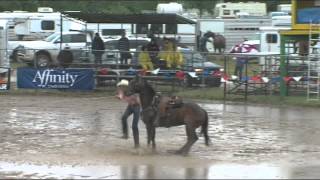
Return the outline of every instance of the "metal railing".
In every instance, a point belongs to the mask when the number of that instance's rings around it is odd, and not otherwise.
[[[165,82],[169,84],[177,86],[204,87],[208,87],[209,78],[220,80],[214,85],[221,88],[226,95],[231,94],[242,95],[246,98],[249,95],[254,94],[275,95],[279,94],[280,81],[284,81],[286,86],[288,86],[288,95],[302,94],[306,94],[306,82],[308,79],[308,68],[306,59],[297,55],[290,55],[285,57],[285,77],[281,77],[280,72],[280,55],[276,54],[260,54],[256,55],[244,54],[223,54],[201,53],[196,51],[186,50],[179,50],[184,62],[178,66],[176,64],[170,68],[167,66],[166,61],[163,57],[174,57],[172,61],[176,61],[180,58],[175,57],[178,52],[158,52],[157,61],[153,68],[143,70],[142,61],[138,59],[142,51],[131,51],[105,50],[102,54],[100,64],[95,61],[94,54],[88,50],[71,50],[74,59],[68,63],[66,68],[95,68],[97,83],[102,83],[104,81],[116,82],[124,78],[130,79],[139,73],[152,81]],[[61,68],[61,63],[58,59],[59,50],[46,50],[54,54],[46,57],[44,51],[36,50],[26,50],[33,56],[27,61],[24,60],[22,54],[17,53],[17,59],[10,61],[17,66],[29,66],[38,68],[42,61],[49,60],[48,67],[53,68]],[[234,73],[237,63],[237,58],[242,57],[246,60],[242,72],[243,74],[241,78]],[[213,75],[213,71],[206,71],[209,62],[220,65],[220,74]],[[121,53],[130,53],[130,57],[127,64],[120,64]],[[187,84],[188,77],[194,80],[194,84]],[[3,58],[7,58],[11,55],[6,53],[2,50]],[[183,79],[176,74],[180,71],[184,72]],[[158,67],[161,71],[156,72]]]

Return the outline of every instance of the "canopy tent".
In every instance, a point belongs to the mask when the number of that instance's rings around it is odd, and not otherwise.
[[[171,13],[160,14],[156,13],[131,14],[115,14],[84,12],[66,12],[68,11],[62,13],[66,15],[84,21],[88,23],[112,23],[145,24],[196,24],[196,22],[190,19],[188,19],[184,17],[177,14]]]

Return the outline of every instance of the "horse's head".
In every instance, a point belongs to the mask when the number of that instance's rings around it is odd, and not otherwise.
[[[146,83],[147,83],[145,79],[144,79],[139,75],[138,75],[129,82],[128,91],[129,94],[140,93],[141,91],[142,90],[143,90],[146,85]]]

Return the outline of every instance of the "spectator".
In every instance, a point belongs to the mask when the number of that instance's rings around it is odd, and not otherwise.
[[[164,45],[162,50],[159,55],[160,59],[165,61],[166,67],[170,69],[171,68],[181,68],[181,66],[184,62],[182,54],[177,50],[176,43],[172,42],[174,41],[166,38],[164,38]]]
[[[157,46],[156,39],[154,38],[152,38],[150,42],[149,44],[148,42],[147,49],[149,51],[149,55],[152,63],[156,66],[158,66],[158,57],[159,49],[160,51],[158,44]]]
[[[245,65],[247,62],[247,57],[243,56],[237,56],[236,59],[234,75],[237,76],[240,81],[241,81],[243,72],[243,69]],[[229,53],[242,53],[243,51],[242,52],[243,45],[241,45],[242,43],[241,44],[237,46],[239,47],[232,48],[234,49]],[[247,37],[246,39],[245,37],[243,42],[247,41]]]
[[[120,52],[120,64],[128,64],[128,59],[131,59],[132,57],[129,51],[130,51],[130,47],[129,40],[126,36],[126,34],[127,33],[123,32],[121,37],[118,42],[118,48]]]
[[[99,34],[100,33],[95,33],[95,36],[92,43],[92,53],[94,54],[95,58],[95,64],[101,64],[102,62],[102,56],[104,52],[105,48],[104,43],[101,38]]]
[[[148,52],[146,46],[142,46],[141,51],[139,55],[139,62],[141,65],[144,71],[145,70],[153,70],[154,68],[152,63]]]

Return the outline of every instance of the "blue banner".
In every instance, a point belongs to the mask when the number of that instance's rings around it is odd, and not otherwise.
[[[65,89],[86,90],[93,90],[95,85],[94,76],[94,69],[46,69],[24,68],[17,68],[17,88],[25,88],[48,89]]]

